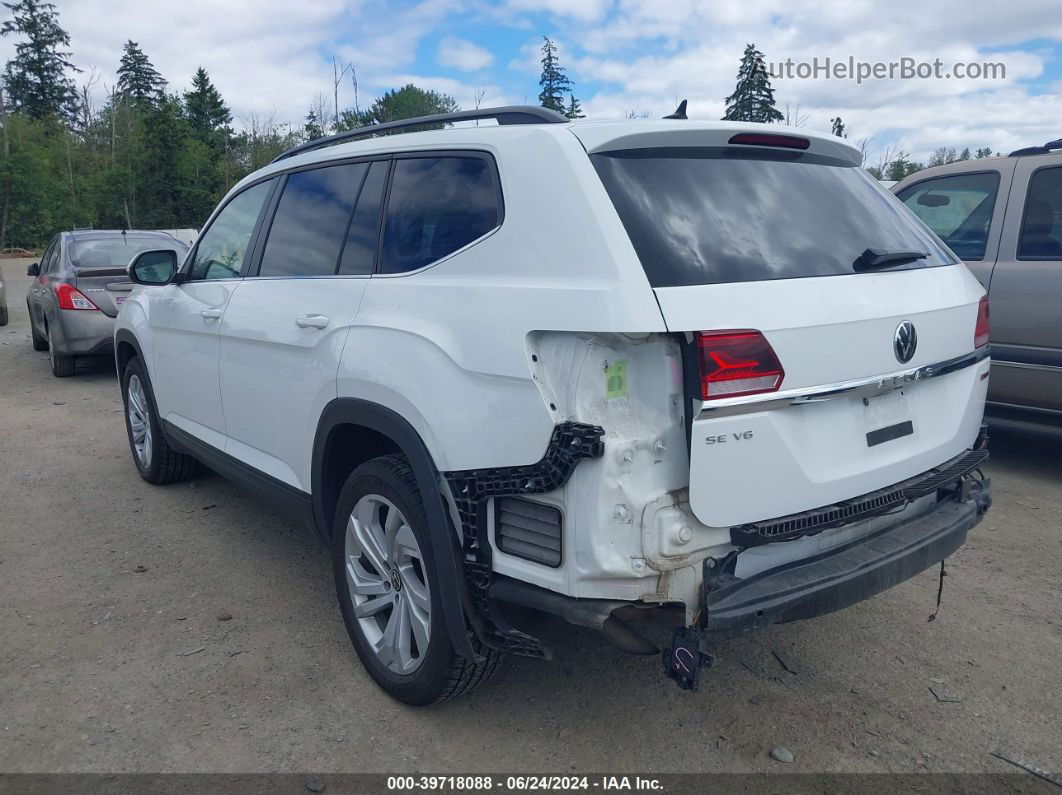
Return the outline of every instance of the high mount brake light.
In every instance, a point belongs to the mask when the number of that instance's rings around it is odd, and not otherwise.
[[[978,310],[974,334],[974,345],[975,349],[988,344],[990,335],[990,318],[989,301],[987,296],[983,296],[980,300]]]
[[[738,133],[729,139],[729,144],[777,147],[804,150],[808,149],[810,145],[809,139],[793,136],[758,133]]]
[[[722,398],[773,392],[778,390],[784,378],[784,370],[775,352],[761,332],[754,330],[734,331],[704,331],[695,333],[700,375],[700,398],[705,401]]]
[[[69,284],[62,283],[56,286],[55,290],[60,309],[69,310],[98,310],[98,307],[94,304],[78,290]]]

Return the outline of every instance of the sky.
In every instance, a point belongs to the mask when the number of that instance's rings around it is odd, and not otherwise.
[[[396,3],[367,0],[54,0],[71,42],[78,86],[97,76],[93,91],[98,98],[112,85],[124,40],[136,40],[175,91],[186,89],[197,66],[205,67],[233,111],[237,124],[246,126],[253,115],[301,126],[309,106],[322,94],[331,105],[333,60],[355,66],[361,107],[383,91],[409,83],[451,94],[462,107],[537,103],[541,36],[553,38],[587,117],[621,117],[630,112],[659,116],[673,111],[679,99],[688,99],[690,118],[720,119],[746,43],[754,43],[769,63],[834,60],[942,62],[945,73],[956,63],[1003,63],[1006,78],[964,79],[772,79],[778,109],[809,129],[829,130],[832,117],[844,119],[851,142],[864,146],[871,166],[889,151],[903,150],[923,162],[936,147],[988,147],[1001,152],[1062,137],[1062,10],[1058,0],[1018,0],[1004,5],[995,0],[794,0],[498,0],[425,0]],[[349,72],[338,91],[341,109],[355,104]],[[6,61],[14,50],[10,36],[0,40],[0,59]]]

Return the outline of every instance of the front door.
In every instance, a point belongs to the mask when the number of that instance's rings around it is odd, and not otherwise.
[[[188,277],[183,283],[152,289],[150,323],[154,338],[155,359],[152,376],[160,417],[218,449],[224,449],[225,431],[219,375],[219,331],[227,305],[240,280],[241,270],[260,215],[272,188],[272,181],[267,181],[251,186],[228,201],[201,236],[183,271]]]

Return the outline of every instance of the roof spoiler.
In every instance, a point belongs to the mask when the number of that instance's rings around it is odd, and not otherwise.
[[[1008,156],[1020,156],[1049,153],[1052,151],[1062,149],[1062,138],[1047,142],[1041,146],[1033,146],[1020,149],[1010,152]]]

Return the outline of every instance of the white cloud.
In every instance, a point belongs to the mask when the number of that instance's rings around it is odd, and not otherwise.
[[[453,37],[446,37],[439,44],[437,55],[437,60],[441,65],[455,68],[462,71],[477,71],[491,66],[494,60],[494,56],[490,51],[477,45],[470,41]]]

